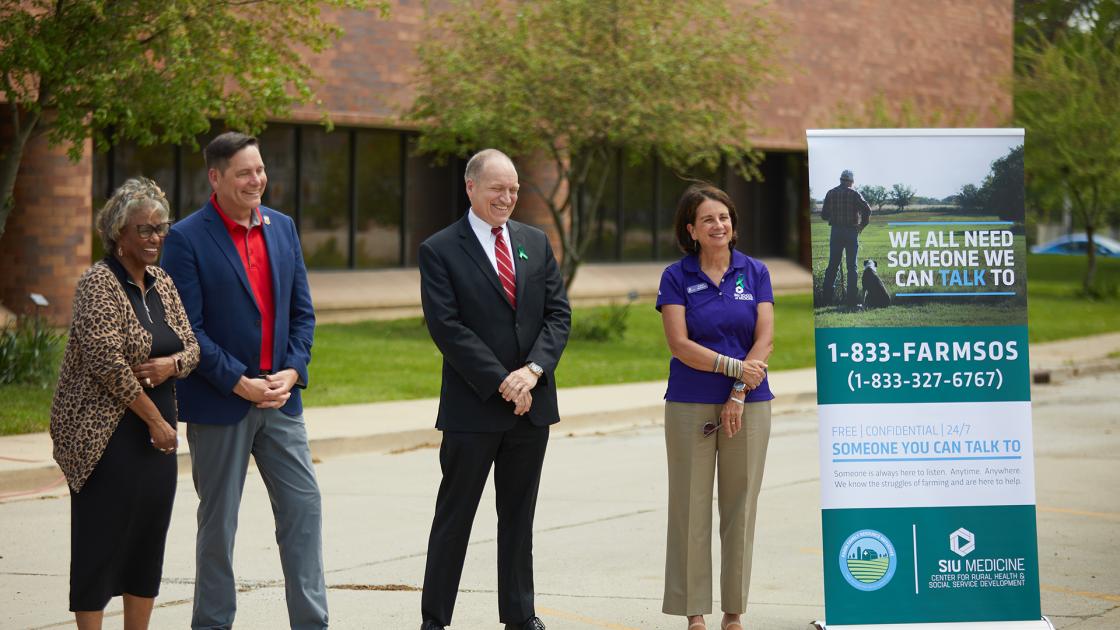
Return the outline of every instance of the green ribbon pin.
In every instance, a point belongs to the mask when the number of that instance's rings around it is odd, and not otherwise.
[[[524,247],[519,245],[517,249],[517,251],[518,257],[524,260],[528,260],[528,257],[524,249]]]

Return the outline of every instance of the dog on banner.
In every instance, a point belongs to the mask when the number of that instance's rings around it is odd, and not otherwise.
[[[877,273],[877,266],[875,260],[867,259],[864,263],[864,268],[861,276],[862,294],[862,301],[865,308],[883,308],[891,305],[891,297]]]

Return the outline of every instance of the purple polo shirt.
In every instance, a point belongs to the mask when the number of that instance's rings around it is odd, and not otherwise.
[[[668,266],[662,275],[656,307],[660,311],[664,304],[679,304],[685,306],[687,335],[689,339],[718,353],[742,360],[753,345],[758,303],[774,301],[769,272],[763,263],[735,250],[728,270],[717,288],[701,270],[697,256],[691,254]],[[734,380],[721,374],[693,369],[674,357],[671,361],[666,401],[721,404],[728,399]],[[764,379],[759,387],[747,393],[746,402],[766,401],[774,398],[769,388],[768,379]]]

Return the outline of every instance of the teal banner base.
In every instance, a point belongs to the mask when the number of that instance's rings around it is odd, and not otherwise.
[[[839,625],[816,621],[810,624],[808,630],[1054,630],[1053,624],[1044,616],[1040,620],[1032,621],[992,622],[977,623],[973,622],[959,623],[923,623],[913,624]]]
[[[835,624],[897,624],[1008,621],[1036,621],[1042,618],[1040,610],[1035,505],[1009,506],[849,509],[822,509],[825,603],[830,628]]]

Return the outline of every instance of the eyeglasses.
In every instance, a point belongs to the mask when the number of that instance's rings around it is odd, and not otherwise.
[[[722,425],[721,423],[708,422],[703,425],[702,430],[704,437],[709,437],[717,432]]]
[[[157,234],[161,237],[165,237],[169,232],[172,223],[170,220],[156,225],[144,224],[135,226],[138,234],[141,238],[146,239],[150,238],[153,234]]]

